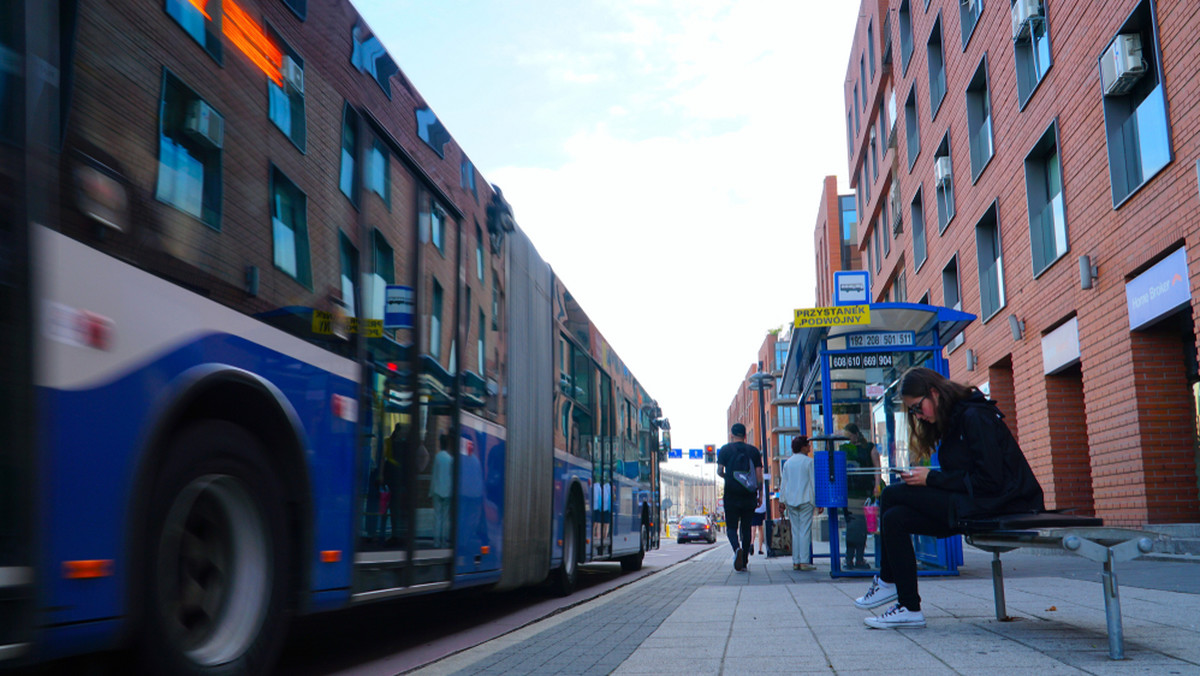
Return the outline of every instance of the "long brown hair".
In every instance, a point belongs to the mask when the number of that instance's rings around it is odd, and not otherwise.
[[[906,411],[910,436],[910,447],[916,451],[918,459],[926,459],[930,456],[947,428],[951,414],[959,401],[969,398],[978,392],[977,388],[952,381],[930,369],[922,367],[914,367],[905,372],[900,381],[900,395],[908,397],[929,397],[934,390],[939,394],[935,404],[934,422],[927,422],[919,419],[910,412]]]

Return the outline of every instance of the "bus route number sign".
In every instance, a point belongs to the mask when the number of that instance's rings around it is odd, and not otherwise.
[[[855,334],[847,337],[847,346],[851,348],[871,348],[905,346],[914,345],[915,339],[914,332],[907,331],[899,332],[882,332]]]
[[[855,353],[830,355],[830,369],[849,369],[874,368],[889,367],[893,365],[893,354],[882,352],[878,353]]]

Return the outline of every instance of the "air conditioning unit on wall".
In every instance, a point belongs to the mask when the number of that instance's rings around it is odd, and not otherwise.
[[[1016,0],[1012,7],[1012,32],[1014,41],[1018,41],[1030,36],[1033,18],[1042,16],[1041,0]]]
[[[1105,95],[1112,96],[1126,94],[1147,71],[1147,65],[1142,56],[1141,38],[1139,34],[1122,34],[1117,36],[1109,48],[1100,59],[1101,83]]]
[[[295,60],[289,56],[284,55],[282,62],[281,73],[286,86],[292,91],[299,94],[304,94],[304,74],[303,70]]]
[[[223,147],[223,118],[212,107],[202,100],[196,100],[191,103],[185,123],[185,129],[191,137],[207,145],[217,148]]]
[[[952,167],[950,157],[946,156],[936,157],[935,164],[935,182],[938,187],[944,186],[952,181]]]

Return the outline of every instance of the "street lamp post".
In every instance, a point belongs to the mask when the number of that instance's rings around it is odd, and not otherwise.
[[[764,467],[763,498],[766,509],[764,516],[764,538],[766,542],[769,557],[771,530],[770,506],[769,497],[769,452],[767,446],[766,422],[764,398],[764,392],[772,388],[774,384],[774,379],[770,374],[762,371],[763,364],[760,360],[758,364],[759,371],[751,376],[749,388],[758,392],[760,439]]]

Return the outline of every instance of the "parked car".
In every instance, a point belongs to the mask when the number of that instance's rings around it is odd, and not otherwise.
[[[710,518],[704,514],[696,516],[685,516],[680,520],[677,531],[677,542],[681,544],[695,540],[704,541],[712,544],[716,542],[716,529]]]

